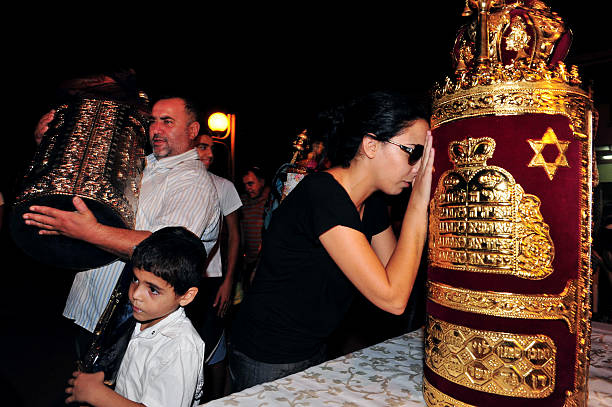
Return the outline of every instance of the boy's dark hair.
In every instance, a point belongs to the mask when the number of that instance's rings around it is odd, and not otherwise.
[[[181,295],[185,294],[189,288],[199,286],[206,264],[206,251],[200,239],[193,233],[183,227],[165,227],[155,232],[135,247],[131,260],[134,267],[150,272],[166,281],[173,287],[176,294]]]

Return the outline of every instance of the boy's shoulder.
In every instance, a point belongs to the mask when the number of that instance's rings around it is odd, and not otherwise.
[[[203,342],[201,338],[191,322],[184,312],[183,308],[179,308],[175,313],[180,313],[171,323],[164,327],[160,328],[159,334],[171,339],[182,338],[189,339],[187,338],[192,338],[196,343]]]
[[[168,326],[163,330],[159,333],[169,338],[188,337],[193,337],[197,342],[201,342],[202,339],[198,333],[189,319],[185,316],[177,320],[172,324]]]

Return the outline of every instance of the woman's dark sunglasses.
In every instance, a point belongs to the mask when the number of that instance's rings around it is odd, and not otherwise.
[[[376,135],[372,133],[368,133],[368,135],[380,141],[386,142],[396,146],[409,155],[409,164],[414,165],[420,160],[423,154],[424,150],[424,146],[420,144],[416,144],[412,147],[397,143],[390,140],[383,140],[379,139]]]

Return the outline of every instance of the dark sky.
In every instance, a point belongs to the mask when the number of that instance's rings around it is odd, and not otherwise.
[[[450,51],[457,28],[466,21],[460,16],[464,2],[457,0],[421,4],[372,2],[366,6],[332,7],[328,4],[300,3],[251,7],[228,5],[219,10],[202,3],[197,9],[148,6],[142,14],[109,8],[80,14],[47,15],[41,10],[38,18],[21,27],[23,34],[35,27],[37,35],[14,41],[15,31],[5,34],[10,59],[8,81],[11,121],[10,126],[18,151],[3,166],[15,167],[24,160],[21,153],[29,154],[31,132],[39,117],[48,110],[57,82],[84,71],[130,66],[135,69],[142,86],[151,97],[164,93],[187,93],[195,97],[206,111],[218,109],[237,114],[237,167],[260,164],[272,171],[290,158],[292,142],[314,112],[351,96],[378,89],[391,89],[425,96],[435,82],[444,78],[450,70]],[[603,29],[603,12],[583,7],[577,8],[569,2],[549,1],[574,32],[574,42],[566,62],[584,64],[583,75],[594,79],[597,99],[610,100],[601,72],[610,72],[610,45]]]

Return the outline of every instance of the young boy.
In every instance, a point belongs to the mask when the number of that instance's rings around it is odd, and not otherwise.
[[[206,253],[202,243],[194,234],[181,227],[166,227],[155,232],[139,244],[134,250],[132,257],[134,277],[129,289],[129,297],[137,323],[120,366],[114,391],[105,385],[103,372],[91,374],[74,372],[66,392],[70,395],[65,402],[86,402],[95,407],[114,406],[179,406],[186,407],[197,405],[202,392],[203,376],[204,343],[185,314],[183,307],[190,303],[196,295],[206,260]]]

